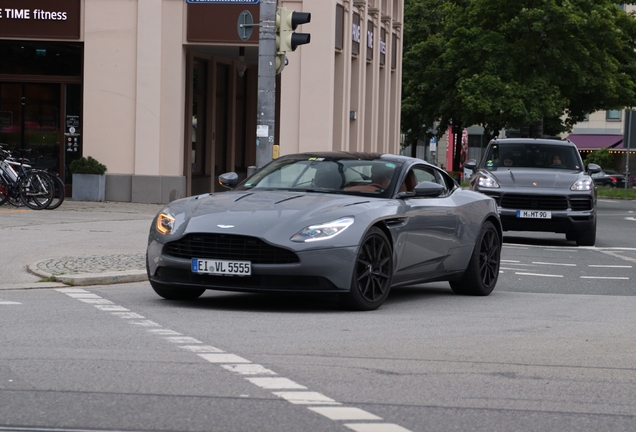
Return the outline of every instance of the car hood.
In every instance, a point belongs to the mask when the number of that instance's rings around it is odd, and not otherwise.
[[[183,234],[191,232],[211,232],[238,233],[245,235],[263,235],[272,230],[280,231],[290,230],[295,232],[308,225],[327,222],[345,216],[358,214],[369,209],[370,202],[387,201],[382,199],[369,199],[364,197],[335,194],[282,191],[240,191],[235,192],[225,192],[199,196],[170,204],[172,213],[180,213],[187,225],[183,227]]]
[[[554,169],[508,169],[500,170],[487,172],[490,176],[494,178],[501,187],[514,188],[536,187],[547,188],[565,188],[569,189],[583,174],[578,171]]]

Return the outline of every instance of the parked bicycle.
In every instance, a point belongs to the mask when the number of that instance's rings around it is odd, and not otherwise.
[[[7,201],[14,205],[21,203],[32,209],[37,210],[45,209],[53,202],[55,186],[49,174],[43,171],[27,169],[23,164],[15,163],[10,152],[0,147],[0,206]]]
[[[11,165],[16,172],[28,172],[37,171],[45,173],[49,176],[53,183],[54,189],[52,202],[45,208],[48,210],[52,210],[58,208],[63,202],[65,198],[65,185],[63,181],[57,173],[53,173],[46,170],[33,168],[34,164],[30,160],[25,158],[24,154],[29,152],[32,150],[29,149],[20,151],[18,157],[15,156],[15,152],[4,160]],[[19,199],[11,203],[17,206],[24,205]]]

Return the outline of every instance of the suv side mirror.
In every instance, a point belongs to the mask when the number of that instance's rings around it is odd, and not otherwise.
[[[597,173],[602,171],[600,170],[602,170],[600,166],[596,164],[590,163],[587,167],[587,171],[591,174]]]
[[[469,159],[463,163],[463,167],[475,171],[475,169],[477,165],[477,161],[474,159]]]

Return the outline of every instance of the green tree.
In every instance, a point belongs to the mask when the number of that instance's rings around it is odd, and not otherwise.
[[[607,148],[603,148],[590,153],[586,157],[584,162],[586,166],[590,163],[596,164],[600,166],[605,170],[615,170],[615,157],[611,154]]]
[[[434,122],[438,122],[438,135],[442,135],[450,124],[458,129],[474,124],[483,126],[488,133],[543,121],[555,133],[569,130],[588,113],[604,109],[620,109],[636,105],[636,20],[617,6],[625,1],[609,0],[405,0],[402,128],[410,143],[423,134]]]

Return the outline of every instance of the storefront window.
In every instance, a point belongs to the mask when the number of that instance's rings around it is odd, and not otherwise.
[[[70,76],[81,76],[82,70],[82,44],[76,43],[64,43],[29,41],[0,41],[0,59],[11,59],[11,61],[0,61],[0,74],[41,75]]]

